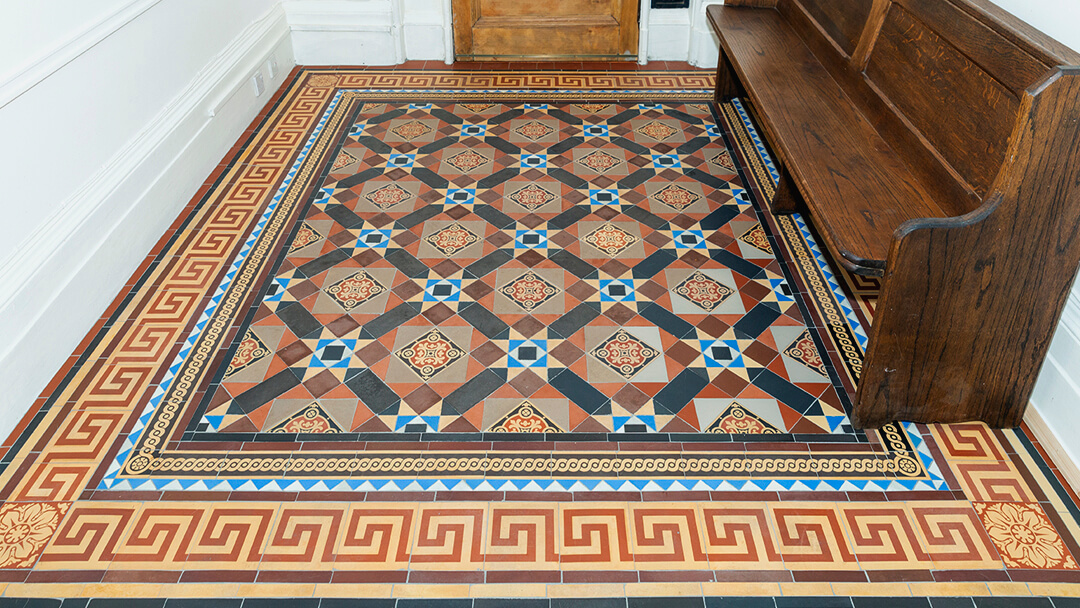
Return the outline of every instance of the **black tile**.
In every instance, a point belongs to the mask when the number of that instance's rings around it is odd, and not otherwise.
[[[88,604],[88,608],[163,608],[165,602],[165,598],[92,598]]]
[[[612,137],[611,143],[627,150],[636,155],[648,156],[651,152],[650,149],[624,137]]]
[[[607,396],[602,393],[571,370],[565,369],[549,380],[550,385],[567,397],[574,403],[590,414],[597,414],[610,401]]]
[[[665,230],[670,228],[667,221],[655,215],[643,208],[634,206],[623,213],[629,217],[656,230]]]
[[[166,601],[165,608],[240,608],[243,602],[243,598],[174,598]]]
[[[442,108],[435,107],[428,112],[433,116],[439,118],[443,121],[452,124],[464,124],[464,119]],[[452,139],[451,137],[446,139]]]
[[[416,150],[417,155],[428,155],[438,151],[459,141],[457,137],[445,137],[422,146]]]
[[[705,608],[704,599],[700,597],[648,597],[642,598],[628,598],[628,608]]]
[[[66,601],[56,598],[30,598],[23,600],[18,600],[24,602],[19,608],[62,608]],[[71,606],[75,606],[77,604],[71,604]],[[85,603],[81,605],[85,607]]]
[[[654,406],[657,414],[674,415],[680,411],[709,384],[709,380],[688,369],[684,369],[679,375],[668,383],[654,398]]]
[[[676,148],[675,152],[681,155],[688,155],[693,153],[709,144],[712,140],[708,137],[696,137],[682,144]]]
[[[395,608],[396,600],[391,598],[364,598],[360,599],[354,598],[323,598],[318,608]],[[171,608],[167,605],[166,608]]]
[[[334,184],[335,188],[350,188],[364,183],[369,180],[381,176],[384,172],[384,168],[371,168],[356,174],[345,178]],[[393,151],[392,147],[380,143],[383,148],[378,152],[382,154],[387,154]]]
[[[775,608],[775,604],[773,598],[769,597],[706,597],[705,602],[706,608]]]
[[[573,125],[582,125],[584,122],[581,118],[556,107],[552,107],[546,112],[549,116],[556,118],[562,122]]]
[[[627,600],[622,598],[583,598],[579,599],[571,598],[551,598],[551,608],[627,608]]]
[[[851,608],[853,605],[850,598],[844,597],[776,597],[774,600],[777,608]]]
[[[444,398],[442,403],[444,412],[450,411],[462,414],[495,391],[505,383],[505,378],[490,369],[486,369],[452,392]]]
[[[339,249],[336,249],[322,256],[300,266],[297,270],[305,277],[312,278],[344,261],[350,257],[347,253]]]
[[[0,608],[23,608],[27,602],[27,598],[0,598]],[[55,606],[59,606],[58,602]]]
[[[644,183],[656,175],[655,169],[647,168],[641,168],[618,181],[617,184],[618,188],[623,189],[632,189]]]
[[[931,608],[928,598],[924,597],[852,597],[854,608]]]
[[[85,608],[90,600],[87,598],[67,598],[62,601],[61,608]]]
[[[561,317],[549,326],[549,331],[564,339],[568,339],[574,334],[590,322],[600,315],[600,312],[587,304],[582,303]]]
[[[809,409],[816,404],[816,398],[768,369],[749,370],[750,381],[758,388],[768,393],[782,403],[801,413],[805,413]]]
[[[476,278],[480,278],[499,268],[514,257],[512,252],[500,249],[493,252],[471,264],[465,268],[466,276],[470,276]]]
[[[476,185],[478,190],[483,190],[492,188],[519,175],[519,169],[512,167],[507,167],[491,175],[485,177],[479,180]]]
[[[472,599],[436,599],[398,599],[397,608],[472,608]]]
[[[632,270],[632,276],[636,279],[645,279],[650,278],[663,270],[678,259],[677,254],[670,250],[661,249],[655,252],[636,265]]]
[[[472,303],[467,303],[468,305],[461,308],[458,314],[476,329],[490,339],[495,339],[510,327],[496,315],[480,304]]]
[[[588,189],[589,183],[585,180],[563,169],[549,166],[547,169],[547,175],[575,189]]]
[[[359,144],[378,154],[388,154],[393,152],[393,148],[388,144],[377,138],[372,136],[361,136],[354,139]],[[362,181],[358,180],[354,183],[340,186],[338,187],[351,187],[357,183],[362,183]]]
[[[499,137],[486,137],[483,141],[496,149],[508,155],[513,155],[521,153],[521,148],[506,139]],[[498,173],[510,172],[510,178],[519,173],[519,170],[515,168],[507,168]],[[482,186],[485,180],[481,179],[477,186],[479,188],[490,187],[492,186]],[[502,183],[506,179],[502,179],[494,184]]]
[[[933,597],[929,599],[933,608],[975,608],[975,604],[973,598],[969,597]]]
[[[501,230],[509,227],[515,225],[515,220],[496,208],[490,205],[476,205],[474,209],[474,213],[495,227]]]
[[[340,204],[336,204],[327,206],[325,213],[346,229],[351,229],[363,224],[363,219],[351,210]]]
[[[663,113],[684,123],[695,125],[699,125],[703,123],[703,120],[699,117],[694,116],[673,108],[666,108]]]
[[[524,109],[518,108],[514,108],[487,120],[488,125],[500,124],[521,116],[524,114]]]
[[[239,395],[233,401],[234,406],[240,409],[246,414],[251,412],[298,385],[300,381],[291,370],[285,369]]]
[[[289,302],[279,306],[275,313],[278,318],[289,328],[292,333],[301,338],[317,330],[321,330],[323,326],[321,322],[314,318],[303,306],[296,302]]]
[[[409,229],[422,223],[441,213],[445,206],[441,204],[428,204],[397,220],[396,223],[401,229]],[[396,251],[404,251],[402,250],[393,250]]]
[[[699,222],[701,228],[707,231],[716,230],[724,226],[741,213],[735,205],[724,205],[715,210]]]
[[[403,303],[365,324],[362,328],[373,338],[377,338],[398,327],[420,314],[415,308],[408,303]]]
[[[650,303],[638,312],[641,316],[677,338],[682,338],[694,332],[694,326],[678,317],[678,316],[655,303]]]
[[[552,156],[561,155],[584,143],[584,138],[575,136],[563,140],[547,149],[546,153]]]
[[[420,167],[414,166],[410,172],[412,176],[434,189],[440,189],[447,188],[450,183],[447,179],[440,176],[426,167]]]
[[[548,256],[551,261],[557,264],[567,271],[573,274],[579,278],[584,279],[596,272],[596,268],[575,255],[565,250],[560,249]]]
[[[427,266],[406,250],[402,249],[394,249],[385,254],[384,258],[404,274],[411,278],[425,278],[429,270]]]
[[[694,179],[711,187],[717,189],[723,189],[729,186],[728,182],[720,178],[714,176],[697,168],[684,170],[684,174],[689,178]]]
[[[245,598],[242,604],[243,608],[318,608],[320,599],[316,598]]]
[[[1051,600],[1055,608],[1080,608],[1080,597],[1052,597]]]
[[[1046,597],[977,597],[973,599],[977,608],[1054,608],[1050,598]]]
[[[621,124],[640,115],[640,111],[637,108],[625,110],[616,115],[605,120],[604,122],[609,125],[616,125]]]
[[[725,250],[717,250],[712,252],[710,257],[715,261],[744,276],[753,279],[764,273],[764,269],[756,265]]]
[[[373,412],[378,415],[395,406],[400,402],[400,398],[373,372],[366,369],[344,384]]]
[[[744,335],[738,337],[741,339],[755,339],[778,319],[782,314],[773,308],[763,303],[759,303],[749,312],[740,319],[733,327],[736,333],[740,332]]]
[[[574,224],[591,213],[590,208],[586,205],[577,205],[566,210],[548,222],[548,230],[553,231],[562,230]]]

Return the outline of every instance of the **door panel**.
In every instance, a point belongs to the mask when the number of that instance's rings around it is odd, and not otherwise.
[[[636,55],[638,36],[638,0],[454,0],[455,55],[460,60],[509,59],[528,57],[541,57],[550,59],[586,57],[634,59]]]

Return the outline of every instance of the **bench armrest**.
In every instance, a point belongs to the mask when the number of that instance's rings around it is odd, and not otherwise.
[[[899,419],[919,421],[918,411],[934,411],[937,423],[980,419],[994,426],[1018,426],[1080,264],[1080,67],[1058,68],[1044,82],[1025,93],[1002,169],[982,207],[956,218],[911,220],[895,231],[862,378],[853,422],[859,426],[874,426]]]

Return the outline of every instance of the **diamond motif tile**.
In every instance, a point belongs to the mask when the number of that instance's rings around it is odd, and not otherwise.
[[[480,237],[461,225],[455,223],[427,237],[426,241],[445,255],[450,256],[480,240]]]
[[[351,310],[365,302],[384,292],[386,288],[373,277],[366,272],[362,270],[327,287],[322,290],[347,311]]]
[[[629,247],[638,240],[637,238],[613,224],[608,223],[603,225],[586,235],[583,240],[602,252],[610,256],[615,256]]]
[[[628,332],[620,329],[589,353],[628,380],[632,378],[660,354],[655,350]]]
[[[459,359],[466,356],[465,352],[436,328],[429,332],[395,353],[395,356],[403,362],[425,382],[432,379],[440,372]]]
[[[695,272],[674,288],[674,292],[700,307],[707,312],[711,312],[735,293],[735,290],[723,284],[700,272]]]
[[[530,312],[557,295],[562,291],[540,276],[532,272],[527,272],[508,284],[501,287],[499,291],[521,307],[525,312]]]

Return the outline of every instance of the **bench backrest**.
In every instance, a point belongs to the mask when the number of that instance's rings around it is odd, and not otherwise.
[[[921,166],[914,167],[927,181],[937,184],[939,194],[950,201],[956,214],[974,210],[987,194],[1002,165],[1010,136],[1016,125],[1023,91],[1043,80],[1055,65],[1080,64],[1080,56],[984,0],[780,0],[778,8],[800,28],[822,62],[854,91],[853,96],[890,143]]]

